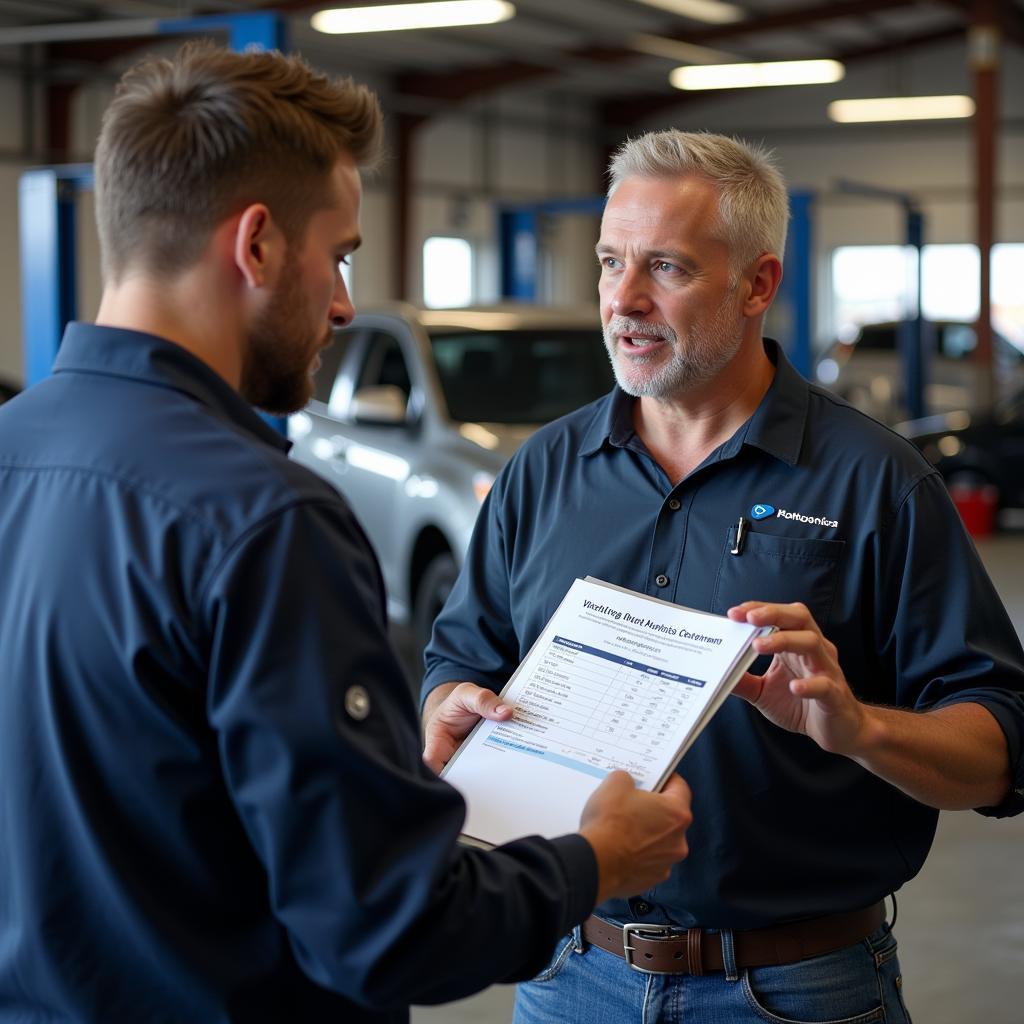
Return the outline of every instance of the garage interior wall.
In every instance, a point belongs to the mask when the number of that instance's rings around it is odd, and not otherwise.
[[[593,195],[601,189],[601,159],[610,134],[584,105],[570,103],[549,88],[522,86],[473,101],[426,122],[415,135],[409,253],[393,253],[389,163],[366,184],[362,221],[364,245],[354,260],[353,289],[357,304],[367,305],[392,298],[393,260],[406,258],[411,298],[418,299],[422,288],[421,244],[432,235],[460,235],[475,244],[479,302],[498,299],[497,205]],[[841,193],[836,186],[840,178],[915,195],[926,217],[926,242],[970,242],[974,240],[973,139],[970,121],[820,128],[821,96],[792,88],[717,96],[645,119],[639,109],[636,131],[669,126],[720,131],[763,142],[776,151],[791,188],[815,193],[815,333],[820,344],[827,340],[830,323],[827,296],[829,254],[838,245],[902,242],[903,216],[896,204]],[[7,113],[0,121],[0,297],[5,313],[0,328],[0,376],[23,380],[17,199],[19,176],[31,163],[19,157],[38,125],[28,123],[23,84],[9,71],[0,71],[0,102]],[[1024,57],[1017,47],[1005,46],[1001,74],[995,241],[1024,241]],[[576,215],[551,218],[542,223],[539,300],[558,305],[594,304],[596,217]],[[955,44],[851,69],[847,84],[859,95],[972,90],[962,45]],[[75,95],[72,120],[72,160],[90,161],[102,111],[111,93],[111,79],[84,84]],[[79,316],[89,319],[95,312],[101,286],[90,196],[79,202]],[[356,76],[379,90],[389,111],[387,84],[356,72]]]

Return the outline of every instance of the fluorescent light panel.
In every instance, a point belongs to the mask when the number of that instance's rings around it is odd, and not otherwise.
[[[729,52],[688,43],[670,38],[644,33],[637,33],[627,36],[626,41],[629,47],[640,52],[660,57],[680,63],[691,64],[720,64],[740,60],[737,56]]]
[[[838,100],[828,105],[828,116],[834,121],[845,123],[933,119],[967,118],[974,114],[975,104],[970,97],[962,95],[948,95]]]
[[[674,14],[713,24],[723,24],[732,23],[742,20],[745,16],[743,11],[734,5],[716,0],[638,0],[643,4],[661,9]]]
[[[409,3],[322,10],[311,17],[312,27],[321,32],[331,34],[364,33],[472,25],[491,24],[507,20],[515,15],[515,6],[505,0],[436,0],[436,2]]]
[[[840,80],[846,74],[843,65],[837,60],[812,60],[694,66],[676,68],[670,75],[670,82],[674,87],[684,90],[709,90],[830,83]]]

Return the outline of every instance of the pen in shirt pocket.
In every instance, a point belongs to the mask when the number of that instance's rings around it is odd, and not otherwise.
[[[747,530],[747,522],[744,516],[741,514],[736,525],[735,542],[730,554],[739,556],[742,552]]]

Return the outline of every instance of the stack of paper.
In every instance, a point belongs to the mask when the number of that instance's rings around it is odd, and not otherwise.
[[[626,769],[641,789],[660,790],[686,751],[755,658],[750,641],[765,630],[715,614],[692,610],[588,577],[575,582],[501,695],[516,710],[511,722],[480,721],[441,774],[463,793],[468,805],[464,839],[491,847],[534,833],[551,838],[576,831],[585,801],[611,770]]]

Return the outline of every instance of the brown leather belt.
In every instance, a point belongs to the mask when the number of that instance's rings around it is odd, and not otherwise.
[[[619,926],[592,915],[582,924],[582,935],[589,943],[625,959],[630,967],[645,973],[701,975],[725,969],[720,934],[697,928],[683,930],[670,926],[631,923]],[[868,908],[823,916],[766,928],[732,932],[735,961],[738,969],[786,964],[832,952],[860,941],[880,927],[885,919],[884,901]]]

